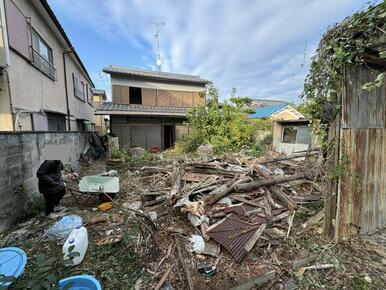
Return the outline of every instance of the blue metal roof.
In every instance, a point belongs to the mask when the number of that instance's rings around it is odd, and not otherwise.
[[[283,103],[281,104],[274,105],[268,106],[264,106],[256,108],[256,112],[252,114],[249,115],[250,118],[266,118],[288,106],[288,104],[287,103]]]

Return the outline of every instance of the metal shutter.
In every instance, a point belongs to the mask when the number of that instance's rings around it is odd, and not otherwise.
[[[115,134],[118,138],[120,147],[122,147],[122,126],[120,125],[112,124],[111,127],[111,133]]]
[[[127,148],[130,147],[131,143],[130,145],[130,126],[126,125],[121,125],[122,129],[121,130],[121,143],[123,148]]]
[[[161,125],[153,125],[147,127],[147,148],[149,151],[151,147],[154,146],[156,146],[159,150],[163,149],[161,147]]]
[[[131,146],[134,147],[140,147],[146,149],[146,127],[144,126],[130,126]]]

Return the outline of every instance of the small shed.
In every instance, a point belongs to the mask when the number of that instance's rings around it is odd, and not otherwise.
[[[303,151],[309,149],[315,143],[312,137],[309,125],[309,120],[305,119],[301,119],[297,120],[278,120],[274,121],[273,130],[273,148],[275,151],[287,154],[291,154],[298,151]]]

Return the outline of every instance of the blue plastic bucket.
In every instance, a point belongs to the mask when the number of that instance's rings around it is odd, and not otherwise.
[[[87,275],[76,275],[78,276],[73,276],[63,279],[59,281],[59,286],[61,290],[69,284],[71,283],[69,290],[102,290],[100,283],[93,276]]]

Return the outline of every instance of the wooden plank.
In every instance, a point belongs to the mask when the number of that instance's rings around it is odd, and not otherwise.
[[[303,174],[299,174],[285,177],[278,177],[252,182],[235,185],[234,189],[235,191],[244,192],[251,191],[260,187],[267,186],[293,181],[305,178],[307,177],[307,173],[301,173]]]
[[[250,238],[247,242],[244,247],[245,250],[249,252],[251,250],[266,228],[267,225],[266,224],[262,224]]]
[[[268,187],[268,188],[271,193],[273,197],[280,201],[282,205],[290,209],[295,209],[298,207],[295,203],[290,196],[287,195],[281,190],[272,186]]]
[[[261,286],[266,283],[274,279],[276,275],[276,271],[275,270],[271,270],[261,275],[255,277],[237,286],[230,289],[231,290],[248,290],[253,288],[257,286]]]
[[[226,196],[231,193],[236,185],[241,183],[246,182],[251,179],[248,177],[244,178],[243,178],[236,180],[236,178],[229,182],[221,186],[215,190],[208,194],[210,195],[205,199],[205,204],[207,205],[211,205],[213,204],[222,198]]]

